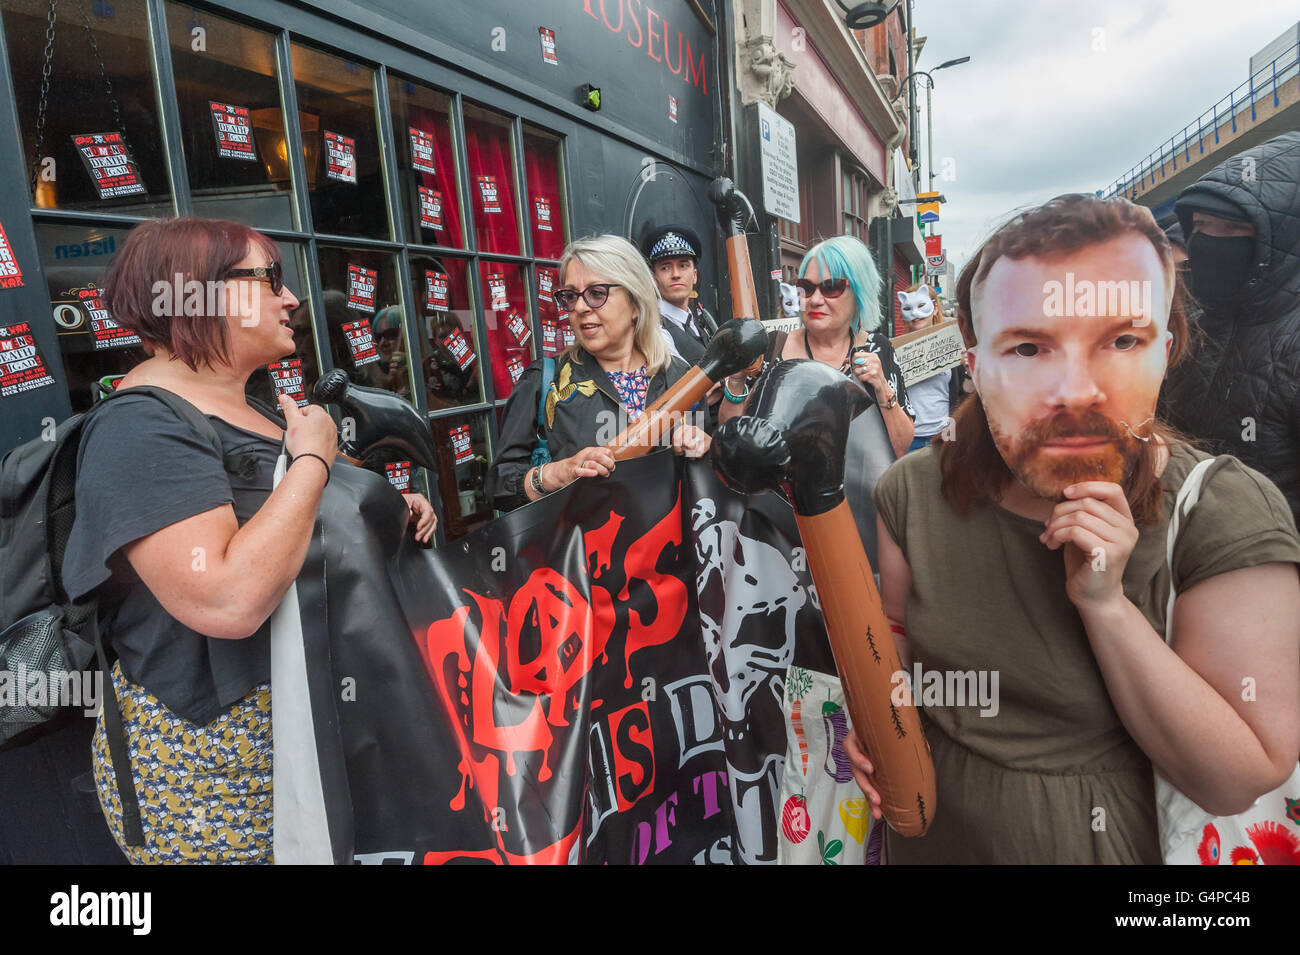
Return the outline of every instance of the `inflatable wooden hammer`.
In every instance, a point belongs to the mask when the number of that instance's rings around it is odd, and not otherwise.
[[[843,487],[845,451],[851,419],[870,405],[862,386],[821,362],[789,359],[770,368],[753,388],[746,414],[724,423],[714,436],[711,451],[716,471],[725,483],[744,494],[771,489],[783,490],[793,506],[827,628],[853,726],[875,766],[874,780],[881,795],[884,818],[902,836],[924,835],[935,815],[936,791],[933,764],[916,709],[909,696],[906,705],[896,706],[891,698],[902,664]]]

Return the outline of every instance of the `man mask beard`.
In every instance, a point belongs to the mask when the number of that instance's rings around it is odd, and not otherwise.
[[[1008,467],[1020,482],[1039,497],[1059,502],[1065,501],[1064,488],[1085,481],[1104,481],[1122,485],[1133,472],[1142,451],[1142,443],[1121,423],[1117,423],[1098,412],[1094,411],[1076,415],[1066,413],[1034,422],[1013,436],[1002,431],[990,417],[989,426],[995,445]],[[1051,453],[1042,451],[1042,445],[1049,441],[1076,437],[1088,437],[1109,442],[1106,447],[1094,453]]]

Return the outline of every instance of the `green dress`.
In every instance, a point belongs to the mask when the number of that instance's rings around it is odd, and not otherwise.
[[[981,716],[981,705],[922,707],[921,718],[933,754],[938,790],[934,822],[925,837],[904,839],[889,831],[888,860],[895,864],[1160,863],[1151,763],[1126,731],[1112,704],[1080,619],[1065,592],[1064,550],[1050,551],[1038,539],[1044,524],[989,505],[960,518],[941,497],[937,448],[931,446],[903,457],[879,480],[874,493],[878,512],[909,563],[912,581],[906,604],[906,636],[923,671],[987,671],[998,671],[997,714]],[[1175,583],[1180,592],[1213,575],[1270,562],[1300,562],[1300,538],[1285,499],[1268,479],[1228,456],[1210,467],[1200,501],[1185,522],[1174,553]],[[1203,453],[1177,445],[1161,478],[1165,494],[1162,523],[1143,530],[1123,574],[1125,594],[1162,635],[1170,578],[1165,557],[1167,523],[1178,488]]]

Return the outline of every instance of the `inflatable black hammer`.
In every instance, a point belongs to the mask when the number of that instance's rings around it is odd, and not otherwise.
[[[436,450],[428,423],[407,401],[388,391],[353,384],[343,370],[335,369],[320,377],[313,390],[312,401],[318,404],[337,404],[346,420],[350,418],[355,428],[341,449],[348,456],[362,461],[382,456],[397,460],[410,460],[414,466],[432,469],[436,467]]]

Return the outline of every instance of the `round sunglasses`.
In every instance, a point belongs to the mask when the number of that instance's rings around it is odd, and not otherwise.
[[[845,292],[848,286],[848,280],[844,278],[829,278],[817,283],[805,278],[800,278],[794,283],[806,296],[810,296],[816,291],[820,291],[823,297],[827,299],[838,298]]]
[[[560,289],[554,293],[555,301],[562,311],[571,311],[580,296],[590,308],[597,309],[604,305],[608,299],[611,288],[620,287],[617,283],[600,283],[590,285],[580,292],[570,289]]]

